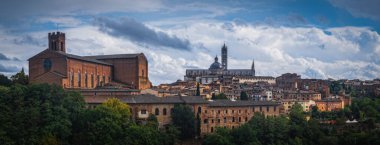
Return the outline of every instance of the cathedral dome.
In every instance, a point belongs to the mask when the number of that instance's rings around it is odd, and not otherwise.
[[[215,60],[215,62],[211,64],[209,69],[211,70],[218,69],[222,69],[222,65],[218,62],[218,58],[216,55]]]

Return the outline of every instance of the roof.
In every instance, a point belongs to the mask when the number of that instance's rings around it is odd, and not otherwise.
[[[49,49],[45,49],[45,50],[35,55],[28,59],[29,60],[33,58],[42,54],[43,53],[47,52],[51,52],[59,54],[65,56],[65,57],[79,60],[95,63],[101,64],[108,65],[112,66],[113,65],[102,61],[101,61],[94,59],[84,57],[71,54],[66,53],[64,52],[58,51],[54,51]]]
[[[275,106],[280,105],[276,102],[270,101],[246,101],[238,100],[234,101],[228,100],[212,100],[214,101],[209,101],[209,106],[212,107],[234,107],[251,106]]]
[[[69,58],[80,60],[90,62],[101,64],[108,65],[112,66],[113,65],[102,61],[101,61],[94,59],[89,58],[75,55],[62,52],[58,51],[55,51],[55,52],[65,56]]]
[[[115,97],[121,100],[123,102],[129,104],[205,104],[209,102],[205,100],[202,97],[198,96],[176,96],[162,97],[158,97],[154,95],[148,94],[143,94],[139,95],[134,95],[123,97]],[[85,102],[94,104],[98,103],[102,103],[106,101],[109,98],[116,98],[114,97],[103,97],[95,96],[91,96],[89,97],[85,97]]]
[[[183,103],[183,101],[178,97],[170,96],[172,97],[157,97],[153,95],[147,94],[142,95],[132,96],[127,98],[123,98],[121,101],[126,103],[129,104],[173,104],[171,103],[178,104]]]
[[[101,55],[89,56],[85,56],[83,57],[94,59],[109,59],[124,58],[134,58],[140,55],[145,55],[142,53],[138,53],[134,54],[121,54],[105,55]]]

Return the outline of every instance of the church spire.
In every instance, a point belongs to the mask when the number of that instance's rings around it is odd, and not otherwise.
[[[255,75],[255,69],[254,58],[253,60],[251,68],[252,74],[254,77]]]

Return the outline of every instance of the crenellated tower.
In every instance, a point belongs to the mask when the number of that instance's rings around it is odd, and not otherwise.
[[[228,66],[227,68],[228,65],[227,64],[227,45],[226,47],[225,42],[221,50],[222,60],[222,68],[225,70],[227,70]]]
[[[65,33],[64,33],[57,31],[58,32],[48,33],[48,42],[49,40],[48,45],[50,50],[59,51],[66,53],[65,44]]]

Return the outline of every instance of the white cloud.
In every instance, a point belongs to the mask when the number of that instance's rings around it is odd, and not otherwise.
[[[263,25],[239,25],[231,21],[227,28],[225,23],[214,21],[204,21],[196,23],[189,23],[183,26],[171,28],[160,27],[159,22],[153,22],[152,28],[190,41],[195,47],[190,51],[185,51],[174,49],[167,49],[140,45],[124,38],[117,38],[102,32],[95,26],[84,26],[72,28],[67,28],[63,30],[66,34],[67,48],[69,53],[80,55],[114,54],[121,53],[135,53],[144,52],[149,61],[149,77],[155,85],[162,83],[169,83],[178,79],[183,79],[186,68],[202,68],[207,69],[212,62],[216,54],[220,57],[220,49],[225,41],[229,49],[229,68],[250,68],[253,57],[255,61],[256,70],[258,75],[273,76],[278,76],[283,73],[290,72],[298,73],[305,77],[330,78],[367,79],[371,79],[380,77],[380,62],[377,57],[380,53],[380,35],[369,28],[357,27],[344,27],[324,29],[309,27],[300,27],[296,28],[284,27],[275,27]],[[15,57],[20,58],[25,61],[19,62],[8,62],[12,66],[17,65],[27,67],[26,59],[47,48],[36,44],[42,44],[47,43],[47,31],[30,33],[26,34],[31,37],[39,43],[25,44],[27,43],[15,44],[13,39],[19,39],[19,36],[0,31],[0,37],[0,42],[2,46],[0,53],[5,54],[9,57]],[[165,25],[170,22],[166,21]]]

